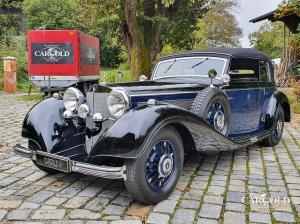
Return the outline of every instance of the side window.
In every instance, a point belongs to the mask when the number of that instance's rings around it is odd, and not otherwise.
[[[269,65],[268,63],[264,61],[260,61],[260,66],[259,77],[259,81],[264,82],[266,82],[270,81],[269,78],[270,74]]]
[[[259,80],[259,60],[255,59],[241,58],[235,58],[231,60],[231,62],[229,70],[229,74],[233,82],[258,82]]]

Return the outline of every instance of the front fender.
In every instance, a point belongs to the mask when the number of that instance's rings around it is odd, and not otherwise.
[[[55,134],[53,127],[55,123],[62,124],[64,123],[62,116],[64,106],[63,105],[63,101],[53,98],[49,98],[35,105],[26,115],[24,119],[22,130],[22,136],[29,139],[33,140],[41,146],[41,150],[50,152],[53,147],[57,142],[51,138]]]
[[[280,104],[283,108],[285,117],[285,121],[288,122],[290,121],[291,117],[290,106],[289,101],[287,97],[284,93],[280,91],[277,91],[273,93],[273,94],[270,98],[267,105],[266,114],[266,119],[265,123],[267,128],[271,128],[273,125],[275,119],[276,111],[277,108]]]
[[[138,158],[146,149],[151,138],[157,133],[159,129],[167,125],[181,124],[189,131],[194,141],[197,150],[202,151],[220,151],[225,148],[228,149],[237,149],[238,145],[234,143],[226,137],[222,135],[206,123],[202,118],[180,107],[172,105],[145,105],[129,111],[120,118],[108,129],[106,133],[97,140],[92,149],[89,155],[89,160],[96,160],[101,157],[105,156],[127,158]]]

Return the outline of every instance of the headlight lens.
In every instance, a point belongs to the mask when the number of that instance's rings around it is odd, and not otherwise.
[[[126,109],[129,104],[129,99],[125,92],[122,90],[113,90],[108,97],[107,102],[108,108],[112,116],[119,117],[123,115]]]
[[[78,106],[84,102],[84,95],[77,89],[73,87],[69,87],[65,92],[63,97],[64,103],[64,107],[68,110],[74,112],[76,109],[77,111]]]

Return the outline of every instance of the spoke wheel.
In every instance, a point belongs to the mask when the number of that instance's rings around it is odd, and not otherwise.
[[[217,100],[215,100],[212,104],[208,110],[206,117],[206,121],[218,131],[222,133],[225,126],[225,114],[223,105]]]
[[[173,172],[174,168],[174,149],[171,143],[167,140],[161,140],[155,144],[150,153],[146,163],[146,179],[150,187],[154,189],[158,189],[164,187],[168,182]]]
[[[157,131],[152,138],[148,142],[141,156],[135,159],[129,159],[125,161],[126,171],[126,177],[125,184],[128,191],[133,197],[136,200],[148,204],[155,204],[167,198],[172,192],[176,186],[180,177],[183,165],[184,151],[181,137],[175,128],[171,126],[166,126]]]

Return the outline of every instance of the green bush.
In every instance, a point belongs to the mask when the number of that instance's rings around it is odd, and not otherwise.
[[[17,86],[19,90],[21,90],[29,88],[30,84],[28,80],[28,57],[26,49],[26,38],[23,34],[23,36],[12,36],[10,37],[6,36],[1,40],[0,41],[0,57],[1,61],[0,66],[0,80],[2,80],[0,83],[0,89],[3,89],[3,57],[10,56],[17,58]]]

